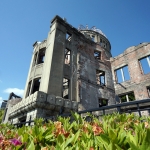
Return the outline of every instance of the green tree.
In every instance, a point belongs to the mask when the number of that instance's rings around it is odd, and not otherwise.
[[[1,122],[3,117],[4,111],[4,109],[0,109],[0,124]]]

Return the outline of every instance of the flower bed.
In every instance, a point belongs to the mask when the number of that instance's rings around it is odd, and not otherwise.
[[[101,122],[96,118],[91,116],[93,121],[87,122],[76,113],[72,116],[74,116],[74,121],[70,122],[70,118],[64,118],[58,117],[58,121],[56,122],[49,121],[49,123],[44,124],[42,119],[35,120],[35,125],[30,127],[31,126],[24,126],[18,129],[10,125],[1,124],[0,127],[1,134],[0,135],[0,149],[5,150],[13,149],[16,150],[26,150],[24,149],[31,150],[62,150],[99,150],[97,149],[106,150],[150,150],[150,117],[145,117],[140,118],[131,114],[132,115],[120,114],[122,115],[116,114],[108,115],[102,117]]]

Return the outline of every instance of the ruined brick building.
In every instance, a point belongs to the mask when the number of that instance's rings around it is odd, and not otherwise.
[[[127,49],[121,54],[113,58],[111,58],[111,63],[114,83],[115,88],[115,92],[116,94],[119,98],[119,102],[126,102],[136,100],[140,100],[148,98],[150,98],[150,43],[142,43],[138,45],[130,47]]]
[[[33,54],[27,79],[25,88],[24,95],[21,101],[9,100],[14,102],[8,104],[5,113],[3,122],[8,122],[8,120],[13,123],[21,122],[38,117],[49,117],[55,115],[67,113],[71,111],[78,111],[93,108],[101,107],[106,105],[110,105],[120,102],[130,101],[130,97],[137,100],[140,99],[148,98],[148,93],[150,84],[150,74],[143,75],[142,68],[139,62],[144,58],[148,61],[148,65],[150,65],[150,47],[149,43],[143,43],[136,47],[132,47],[128,49],[122,54],[112,59],[111,50],[111,46],[109,41],[102,31],[94,27],[90,28],[81,26],[78,30],[66,22],[66,20],[56,16],[51,22],[50,33],[49,31],[47,39],[41,42],[35,42],[33,46]],[[130,80],[125,81],[125,76],[123,73],[124,67],[126,70],[128,65],[130,76]],[[123,79],[121,84],[117,79],[117,71],[121,71]],[[133,96],[128,96],[131,92]],[[119,101],[117,97],[119,97]]]

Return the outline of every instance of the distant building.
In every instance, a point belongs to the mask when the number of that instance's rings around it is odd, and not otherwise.
[[[2,121],[4,123],[6,123],[10,121],[9,117],[10,113],[12,107],[19,103],[22,99],[20,98],[14,98],[16,99],[11,99],[7,101],[6,107],[4,113],[4,115]]]
[[[51,22],[51,27],[47,39],[41,42],[35,42],[33,45],[33,55],[31,60],[30,67],[26,83],[23,99],[14,100],[10,100],[11,103],[7,105],[9,109],[6,114],[7,118],[4,117],[5,122],[9,121],[14,124],[20,122],[24,122],[36,118],[43,117],[43,118],[61,114],[69,113],[71,110],[76,111],[101,107],[106,105],[110,105],[123,102],[148,98],[150,89],[150,73],[145,75],[141,66],[142,60],[147,60],[149,67],[150,67],[150,43],[144,43],[128,49],[122,54],[116,57],[112,58],[111,51],[111,45],[109,41],[102,31],[94,27],[91,28],[80,26],[78,30],[65,21],[67,20],[56,16]],[[129,69],[129,73],[125,73],[123,72]],[[126,74],[128,78],[126,82]]]
[[[1,105],[1,109],[5,109],[7,104],[7,100],[3,100],[2,104]]]

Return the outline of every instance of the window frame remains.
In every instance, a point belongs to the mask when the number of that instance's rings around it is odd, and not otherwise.
[[[38,59],[37,64],[45,63],[44,62],[45,56],[46,48],[42,48],[41,50],[40,48],[38,55]]]
[[[71,50],[70,50],[66,48],[65,49],[65,58],[64,62],[66,65],[70,65],[71,61]]]
[[[139,63],[143,74],[147,74],[150,73],[150,55],[143,57],[139,59]],[[144,65],[143,65],[142,61],[143,61],[146,60],[147,64],[149,68],[147,68],[146,71],[144,67],[146,66]],[[148,69],[148,72],[145,72],[147,71]]]
[[[106,82],[105,71],[100,70],[96,70],[96,80],[97,84],[102,86],[106,86]]]
[[[63,87],[62,92],[62,97],[66,99],[69,99],[69,95],[70,89],[69,91],[70,87],[70,79],[64,78],[63,79],[63,84],[62,89]]]
[[[98,103],[99,101],[99,107],[107,106],[108,104],[108,99],[100,98],[99,99]]]
[[[33,80],[29,81],[26,94],[26,98],[27,97],[31,94],[30,93],[32,85],[32,81]]]
[[[148,86],[147,89],[148,95],[150,99],[150,86]]]
[[[116,83],[120,83],[130,80],[130,75],[128,67],[128,65],[124,65],[126,66],[123,66],[115,70],[114,69],[115,75],[115,77]],[[119,70],[121,74],[120,78],[117,74],[118,74],[117,71],[119,72]],[[122,79],[120,82],[119,79]],[[127,67],[127,71],[126,69]],[[125,72],[125,70],[126,70],[126,71]]]
[[[34,94],[37,90],[38,92],[40,88],[41,78],[41,77],[37,78],[36,77],[33,81],[32,87],[31,94]]]
[[[68,31],[66,34],[66,40],[70,42],[72,37],[72,33],[71,35]]]
[[[36,65],[38,56],[38,52],[36,52],[33,59],[33,65],[32,66],[34,67]]]
[[[92,34],[91,39],[94,43],[95,41],[95,36],[93,35]]]
[[[134,91],[132,91],[118,95],[119,99],[120,99],[120,103],[128,102],[133,101],[135,100],[135,96]],[[133,96],[133,100],[132,98]]]
[[[101,60],[101,51],[94,50],[94,58],[97,60]]]

